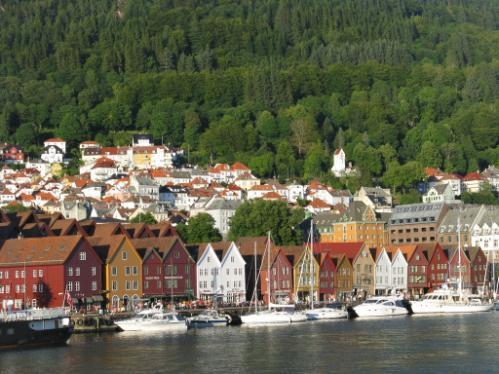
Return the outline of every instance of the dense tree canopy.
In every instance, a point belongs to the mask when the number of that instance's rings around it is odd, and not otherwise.
[[[259,176],[284,179],[320,176],[328,171],[333,149],[341,145],[366,178],[399,189],[406,189],[410,181],[394,178],[398,172],[436,165],[450,172],[465,172],[499,162],[499,48],[499,1],[349,0],[228,0],[144,0],[126,1],[104,0],[14,0],[0,4],[0,141],[15,141],[35,155],[44,139],[53,135],[65,137],[72,146],[89,137],[108,145],[126,142],[131,131],[145,131],[166,144],[189,147],[190,161],[202,164],[218,161],[232,162],[237,159],[251,165]]]
[[[229,236],[233,241],[243,236],[265,236],[270,230],[274,242],[279,245],[282,244],[299,244],[303,242],[302,234],[298,225],[304,218],[304,211],[301,209],[290,209],[285,202],[275,201],[256,200],[243,203],[237,210],[231,221],[231,230]]]
[[[202,213],[190,218],[187,224],[179,224],[177,227],[177,231],[183,240],[187,243],[203,243],[220,241],[222,237],[218,229],[214,227],[215,221],[212,216],[206,213]]]

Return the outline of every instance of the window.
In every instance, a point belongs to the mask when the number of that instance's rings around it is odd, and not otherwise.
[[[116,281],[112,281],[112,289],[113,291],[117,291],[118,289],[118,282]]]
[[[128,257],[127,252],[128,251],[123,251],[122,254],[122,260],[127,260]]]
[[[42,269],[38,270],[38,277],[42,278],[44,273]]]
[[[226,274],[229,275],[230,274],[230,270],[228,267],[226,270]]]
[[[133,290],[137,290],[138,288],[138,282],[139,281],[135,280],[133,282]]]
[[[38,291],[41,292],[39,293],[44,292],[44,284],[42,283],[38,285]],[[77,282],[78,284],[78,289],[74,289],[78,291],[79,291],[79,282]],[[23,287],[24,289],[24,286]]]
[[[4,278],[3,277],[3,273],[4,272],[0,271],[0,279]]]
[[[75,283],[75,291],[80,291],[80,283],[81,282],[77,281]]]
[[[97,289],[97,283],[96,281],[92,281],[91,286],[92,291],[96,291]]]
[[[37,292],[37,285],[35,284],[33,284],[32,288],[32,292],[35,293]]]
[[[231,256],[231,262],[234,262],[234,256]]]
[[[97,272],[96,274],[96,267],[91,267],[91,276],[96,276]]]
[[[38,273],[37,270],[33,270],[33,278],[36,278]]]
[[[80,261],[86,261],[86,253],[87,252],[84,251],[80,252]]]
[[[17,269],[15,272],[15,277],[16,279],[19,278],[19,272]]]
[[[73,286],[72,282],[68,282],[66,286],[66,290],[69,292],[73,291]]]
[[[207,256],[207,262],[210,262],[210,256]]]
[[[148,290],[149,288],[149,283],[150,282],[146,281],[144,283],[144,289]]]
[[[133,275],[137,275],[138,274],[138,270],[137,266],[133,266],[132,270],[134,271],[132,271]]]
[[[189,275],[190,273],[190,265],[188,264],[184,266],[185,270],[185,274]]]
[[[70,267],[68,269],[68,276],[73,276],[73,269],[74,268]]]
[[[174,258],[179,258],[180,256],[180,252],[178,251],[176,251],[174,255],[176,257]]]
[[[130,268],[131,267],[127,266],[125,268],[125,276],[129,276],[130,274]]]
[[[117,267],[113,266],[111,269],[111,272],[112,276],[117,276]]]
[[[126,287],[125,285],[126,290],[130,290],[130,288],[131,284],[129,280],[126,281]]]
[[[80,269],[81,268],[77,267],[75,269],[75,274],[76,276],[80,276]]]

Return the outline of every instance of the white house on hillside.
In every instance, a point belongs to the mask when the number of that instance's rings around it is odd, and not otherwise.
[[[344,175],[345,175],[346,167],[346,160],[345,153],[342,148],[340,148],[335,150],[333,160],[333,165],[331,170],[336,177],[340,177]]]

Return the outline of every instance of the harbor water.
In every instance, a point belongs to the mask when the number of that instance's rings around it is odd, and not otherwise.
[[[377,319],[348,321],[312,322],[281,326],[261,327],[231,327],[209,328],[174,334],[112,333],[97,335],[74,335],[67,346],[18,351],[0,352],[0,373],[232,373],[311,373],[356,372],[363,373],[388,372],[439,373],[448,372],[461,373],[465,372],[482,373],[499,372],[499,312],[470,315],[395,317],[390,319]]]

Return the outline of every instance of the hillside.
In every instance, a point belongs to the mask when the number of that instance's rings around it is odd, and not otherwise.
[[[459,0],[437,1],[413,0],[134,0],[36,0],[0,0],[0,140],[16,142],[35,155],[44,139],[56,134],[73,144],[91,137],[105,144],[126,144],[132,131],[151,132],[158,142],[189,148],[189,162],[204,164],[217,161],[248,163],[260,177],[309,178],[327,175],[333,148],[340,146],[363,174],[359,183],[381,182],[400,191],[408,191],[425,166],[440,167],[449,172],[464,173],[499,162],[499,58],[499,0]]]

